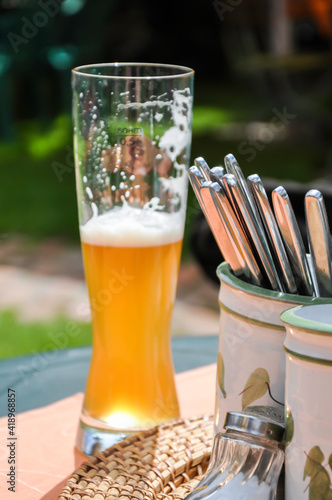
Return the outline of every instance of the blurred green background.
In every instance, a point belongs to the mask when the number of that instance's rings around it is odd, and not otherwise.
[[[172,63],[192,66],[196,70],[192,151],[192,159],[203,155],[211,167],[222,163],[225,155],[231,152],[236,156],[245,174],[257,173],[262,177],[305,182],[324,177],[330,182],[332,165],[332,70],[331,41],[332,0],[215,0],[210,2],[168,1],[157,9],[155,2],[144,0],[128,2],[93,0],[0,0],[0,7],[0,215],[0,243],[4,248],[14,235],[24,235],[37,243],[54,237],[65,245],[79,243],[72,147],[70,70],[74,66],[87,63],[119,61],[138,61]],[[29,342],[21,341],[24,335],[30,336],[31,325],[23,326],[13,312],[3,311],[0,315],[0,357],[29,352]],[[199,210],[190,189],[183,260],[191,260],[189,236]],[[7,256],[0,253],[0,264],[5,265]],[[60,327],[56,323],[44,326],[44,330]],[[81,342],[86,343],[89,336],[88,332]]]

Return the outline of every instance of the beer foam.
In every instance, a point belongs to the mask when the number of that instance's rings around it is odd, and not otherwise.
[[[173,101],[171,107],[171,111],[174,125],[165,131],[159,142],[159,147],[166,150],[168,156],[174,163],[178,156],[187,146],[191,141],[190,118],[190,113],[188,113],[188,109],[190,110],[192,106],[192,97],[189,88],[182,91],[174,91],[173,96]]]
[[[135,247],[133,246],[143,247],[154,246],[172,243],[181,240],[183,233],[183,216],[182,212],[176,213],[170,213],[160,212],[153,210],[135,208],[128,205],[124,205],[120,207],[116,207],[109,212],[102,215],[95,215],[85,224],[80,226],[81,242],[102,246]]]

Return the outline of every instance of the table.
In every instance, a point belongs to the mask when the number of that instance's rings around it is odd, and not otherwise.
[[[7,390],[10,386],[16,390],[17,398],[17,412],[21,412],[47,405],[76,393],[84,391],[91,355],[91,346],[77,348],[38,353],[0,361],[0,378],[1,382],[0,395],[0,417],[7,414]],[[218,345],[218,336],[200,336],[198,337],[180,337],[172,339],[172,349],[175,372],[178,373],[216,362]]]
[[[15,449],[16,457],[16,494],[7,491],[6,476],[9,470],[8,458],[9,450],[7,444],[14,441],[8,436],[8,427],[7,416],[0,419],[0,490],[2,499],[29,500],[50,500],[56,499],[66,479],[86,459],[74,447],[77,425],[82,403],[84,386],[91,350],[86,347],[57,352],[45,363],[42,358],[32,355],[0,362],[1,392],[1,403],[7,396],[7,387],[15,389],[17,397],[17,404],[19,411],[30,409],[17,415]],[[200,365],[215,362],[218,342],[216,337],[173,338],[172,345],[174,362],[177,373],[176,380],[182,418],[210,413],[214,412],[216,364]],[[7,414],[5,405],[1,404],[2,414]]]

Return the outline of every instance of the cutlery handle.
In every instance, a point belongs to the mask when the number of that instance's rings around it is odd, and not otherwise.
[[[300,293],[311,296],[313,295],[313,285],[311,275],[306,256],[306,253],[299,227],[298,226],[293,209],[286,190],[281,185],[272,191],[272,201],[275,214],[283,239],[294,274],[295,277],[298,281],[298,288]]]
[[[226,230],[228,233],[230,242],[235,252],[239,252],[243,260],[242,265],[244,274],[251,283],[258,286],[262,286],[263,277],[257,263],[254,255],[241,226],[235,213],[222,187],[217,183],[212,183],[209,187],[212,197],[220,215],[224,222]]]
[[[219,215],[214,205],[213,201],[208,199],[207,195],[202,196],[202,192],[201,187],[205,184],[211,184],[211,181],[205,181],[203,176],[197,167],[194,166],[190,168],[188,173],[190,182],[205,217],[212,232],[218,246],[224,258],[228,263],[236,276],[239,276],[243,274],[243,264],[241,264],[237,255],[232,249],[226,229],[222,220],[220,220]]]
[[[288,293],[297,294],[297,289],[296,284],[286,251],[281,237],[279,229],[272,210],[263,184],[260,178],[256,173],[248,177],[248,185],[259,212],[269,239],[272,252],[280,274],[286,287]]]
[[[319,296],[328,297],[332,297],[332,274],[331,267],[332,263],[331,246],[331,238],[329,225],[324,200],[322,194],[317,190],[310,190],[305,197],[305,205],[307,232],[308,239],[313,268],[316,275],[319,293]]]

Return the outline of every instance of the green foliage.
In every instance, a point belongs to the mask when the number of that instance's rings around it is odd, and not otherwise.
[[[316,446],[312,448],[308,454],[307,459],[305,464],[304,475],[304,480],[307,476],[311,477],[318,471],[319,471],[324,460],[324,455],[321,450],[319,446]]]
[[[319,446],[314,446],[309,452],[305,463],[304,474],[304,480],[308,477],[310,478],[309,489],[309,500],[332,500],[332,493],[330,476],[323,464],[325,457]],[[330,464],[331,455],[330,454],[329,463]]]
[[[264,396],[268,389],[268,384],[270,384],[270,378],[268,372],[263,368],[258,368],[252,372],[247,381],[244,389],[242,393],[242,411],[250,405],[250,404]]]
[[[221,108],[216,107],[202,106],[197,106],[194,108],[193,119],[193,124],[192,129],[193,135],[205,134],[217,129],[226,124],[229,123],[232,116],[230,112],[228,112]],[[201,156],[202,156],[206,153],[202,153]]]
[[[219,387],[225,399],[227,396],[227,392],[226,394],[224,383],[225,371],[225,367],[223,358],[220,352],[219,354],[218,352],[217,372],[218,370],[218,381]]]
[[[288,409],[287,408],[286,417],[286,422],[285,441],[285,446],[287,447],[291,442],[293,438],[294,432],[294,421],[293,416],[290,410]]]
[[[0,233],[21,233],[38,238],[59,235],[72,239],[78,240],[77,203],[75,189],[75,179],[72,155],[72,132],[69,126],[68,117],[60,117],[51,129],[43,133],[39,125],[32,123],[18,131],[18,139],[15,143],[0,145],[0,151],[2,162],[0,173],[1,194],[0,199]],[[59,165],[66,166],[62,176],[57,175]]]
[[[43,322],[34,322],[24,323],[18,320],[17,316],[13,311],[0,312],[0,359],[29,354],[62,348],[67,348],[87,345],[91,344],[91,327],[89,323],[81,323],[75,322],[64,317],[59,317]]]
[[[23,129],[22,134],[23,145],[26,149],[30,157],[38,159],[47,158],[61,149],[66,147],[69,138],[71,144],[72,123],[69,115],[59,115],[54,121],[51,127],[45,130],[39,123],[33,122],[29,127]]]

